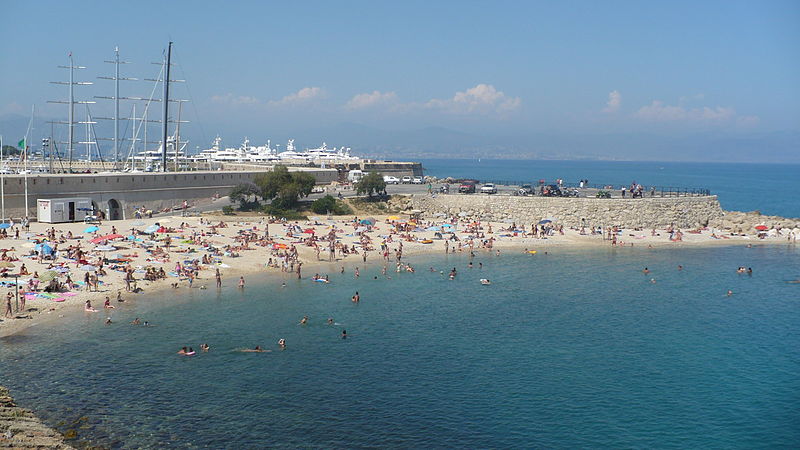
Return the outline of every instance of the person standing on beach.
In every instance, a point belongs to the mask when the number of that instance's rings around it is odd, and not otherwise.
[[[240,276],[240,278],[238,284],[238,288],[240,289],[244,289],[245,285],[245,281],[243,276]]]
[[[13,294],[10,290],[7,294],[6,299],[5,317],[12,317],[13,313],[11,301]]]
[[[216,268],[215,276],[216,280],[216,286],[217,288],[221,288],[222,284],[221,277],[221,273],[219,269],[220,268]]]

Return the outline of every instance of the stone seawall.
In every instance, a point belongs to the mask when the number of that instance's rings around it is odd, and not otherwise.
[[[724,214],[716,196],[655,198],[619,199],[528,197],[477,194],[469,195],[450,194],[432,196],[427,194],[410,195],[407,201],[412,208],[422,210],[428,213],[461,214],[471,217],[495,221],[511,220],[521,224],[535,223],[545,218],[553,218],[565,226],[604,226],[641,227],[645,228],[670,226],[687,227],[707,226],[712,221],[719,220]]]

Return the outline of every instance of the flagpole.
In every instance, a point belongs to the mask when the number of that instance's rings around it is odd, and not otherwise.
[[[24,190],[25,208],[24,215],[21,219],[27,218],[29,214],[28,181],[28,172],[27,168],[28,164],[28,157],[27,152],[29,139],[29,135],[32,127],[35,109],[35,105],[32,105],[32,112],[31,117],[28,128],[26,132],[23,149],[24,160],[23,161],[24,185]]]

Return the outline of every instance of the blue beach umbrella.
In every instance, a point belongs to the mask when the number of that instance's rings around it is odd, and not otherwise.
[[[41,243],[43,244],[37,244],[34,248],[35,250],[40,252],[46,255],[49,255],[53,253],[53,251],[52,247],[45,243]]]
[[[6,229],[11,227],[13,225],[10,223],[3,223],[1,224],[0,225],[0,229]]]
[[[551,221],[553,220],[545,219],[543,220],[542,220],[537,224],[541,225],[545,224],[553,222]]]
[[[84,231],[84,232],[89,233],[95,232],[95,231],[99,230],[99,227],[95,226],[88,226]]]

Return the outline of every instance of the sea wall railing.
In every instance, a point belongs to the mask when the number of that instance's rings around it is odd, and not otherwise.
[[[648,186],[642,185],[643,188],[641,197],[647,198],[656,197],[680,197],[707,196],[711,195],[711,191],[706,188],[688,187],[662,186],[652,185]],[[597,192],[601,191],[605,191],[616,197],[620,197],[621,193],[622,185],[607,184],[571,183],[560,183],[560,189],[570,189],[585,190],[587,195],[592,191],[592,195]],[[538,182],[527,182],[515,180],[486,180],[478,180],[481,184],[492,183],[499,186],[512,187],[517,188],[525,184],[530,185],[537,195],[542,184]],[[626,192],[626,198],[631,198],[631,193],[629,186],[625,186]],[[546,186],[558,183],[548,181],[543,184]]]

